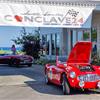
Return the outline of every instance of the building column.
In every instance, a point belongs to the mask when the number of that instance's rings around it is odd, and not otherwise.
[[[91,35],[92,33],[90,28],[89,32],[90,30],[90,39],[89,39],[91,43]]]
[[[97,52],[100,58],[100,26],[97,26]]]
[[[78,42],[78,29],[76,29],[76,42]]]
[[[83,30],[79,30],[77,34],[78,34],[78,41],[83,41],[83,33],[84,31]]]
[[[71,50],[71,36],[70,29],[68,29],[68,56]]]
[[[63,28],[62,31],[60,35],[59,46],[60,44],[60,55],[63,55]]]
[[[73,30],[73,42],[72,40],[73,44],[73,48],[76,43],[77,41],[77,34],[76,36],[77,32],[76,30]]]
[[[62,32],[63,30],[62,34],[62,38],[61,36],[62,40],[61,38],[62,46],[62,55],[67,55],[68,53],[67,54],[68,49],[67,51],[68,45],[67,41],[68,43],[68,34],[67,36],[68,33],[66,28],[63,28]]]
[[[52,39],[51,34],[49,34],[50,38],[49,39],[49,55],[52,55],[52,45],[51,42],[52,44]]]

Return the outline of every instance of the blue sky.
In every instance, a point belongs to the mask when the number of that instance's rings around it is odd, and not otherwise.
[[[11,47],[12,43],[13,44],[15,43],[10,39],[14,39],[19,36],[20,36],[20,30],[22,30],[22,27],[12,26],[0,26],[0,47]],[[32,27],[25,27],[27,32],[34,32],[34,28]]]

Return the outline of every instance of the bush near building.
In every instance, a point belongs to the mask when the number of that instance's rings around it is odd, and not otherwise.
[[[30,55],[34,57],[34,59],[38,59],[40,54],[39,55],[40,49],[40,40],[39,33],[40,32],[36,31],[33,33],[27,33],[25,29],[26,28],[22,28],[21,33],[20,32],[21,36],[16,38],[17,39],[12,39],[12,40],[15,44],[23,46],[22,47],[22,51],[26,53],[24,54]]]
[[[34,64],[42,65],[46,65],[47,63],[51,64],[55,64],[55,60],[42,59],[41,58],[37,60],[34,60]]]
[[[97,53],[93,52],[91,58],[91,63],[95,65],[100,65],[100,58]]]

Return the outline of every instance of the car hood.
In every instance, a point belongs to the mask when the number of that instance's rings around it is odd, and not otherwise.
[[[72,47],[72,51],[71,51],[67,60],[67,63],[89,63],[92,46],[92,43],[90,42],[77,42],[73,48]]]

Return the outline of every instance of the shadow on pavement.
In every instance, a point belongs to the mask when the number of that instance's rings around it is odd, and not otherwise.
[[[48,94],[55,95],[62,95],[63,96],[64,95],[62,91],[62,87],[60,86],[59,86],[52,84],[47,85],[47,84],[43,82],[41,84],[39,81],[31,82],[32,81],[28,82],[30,81],[26,82],[26,84],[32,88],[34,90],[35,90],[40,93]],[[72,93],[69,95],[87,95],[96,94],[100,94],[100,92],[95,90],[96,91],[92,90],[86,90],[82,91],[84,90],[74,89]],[[35,85],[36,83],[37,85],[38,86]]]
[[[9,75],[13,76],[16,75],[20,75],[24,76],[33,80],[34,81],[24,81],[25,84],[30,87],[34,90],[40,93],[44,94],[57,95],[62,95],[63,97],[62,87],[54,85],[55,84],[46,85],[44,77],[44,67],[40,65],[34,65],[31,67],[22,67],[18,68],[5,66],[3,67],[4,66],[0,66],[0,76],[11,76]],[[100,92],[92,91],[93,90],[86,91],[78,90],[74,90],[72,94],[70,95],[86,95],[95,94],[99,94]]]
[[[52,84],[48,85],[44,83],[46,82],[42,81],[42,82],[37,81],[33,81],[35,82],[26,82],[26,84],[32,88],[34,90],[40,93],[54,95],[63,95],[62,90],[63,89],[59,86],[57,86]]]

